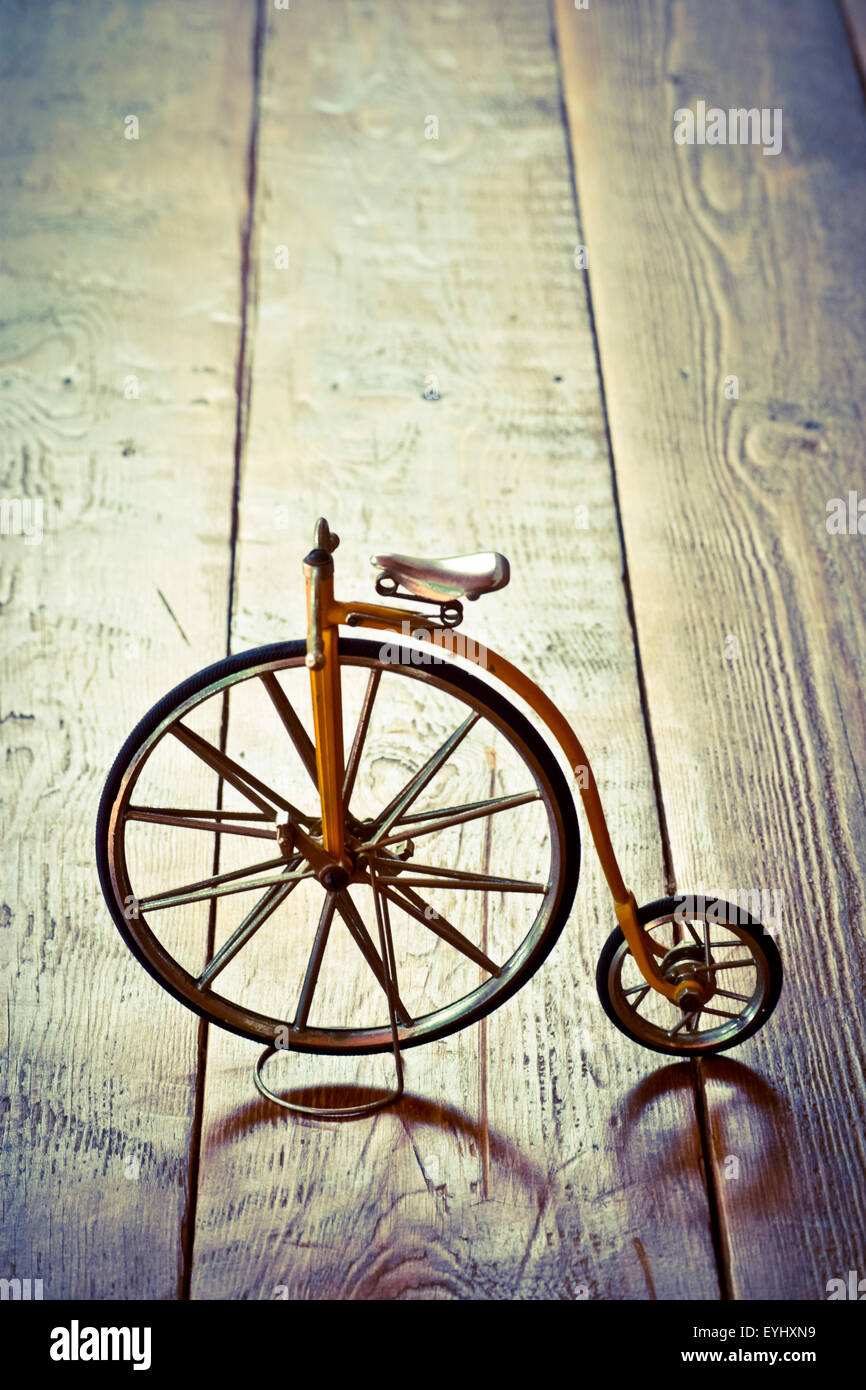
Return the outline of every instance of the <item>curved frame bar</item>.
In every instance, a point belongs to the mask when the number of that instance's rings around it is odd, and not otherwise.
[[[664,950],[644,931],[638,920],[636,899],[625,883],[611,841],[596,781],[583,746],[573,729],[549,697],[528,677],[504,657],[479,643],[457,636],[452,629],[427,629],[427,636],[415,638],[451,656],[459,655],[481,667],[526,701],[551,731],[578,779],[578,786],[595,848],[613,899],[616,917],[644,979],[657,991],[675,1002],[684,989],[682,985],[675,986],[662,975],[655,963],[655,957],[665,955]],[[333,599],[332,583],[324,592],[320,619],[323,631],[334,630],[341,624],[393,631],[405,636],[404,623],[416,624],[419,616],[417,612],[362,602],[346,603]]]

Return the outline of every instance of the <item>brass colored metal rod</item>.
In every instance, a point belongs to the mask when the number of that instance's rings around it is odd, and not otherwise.
[[[126,819],[151,823],[170,825],[182,828],[199,829],[215,834],[231,834],[275,841],[275,831],[253,826],[242,826],[196,819],[181,814],[177,815],[162,811],[152,812],[144,808],[129,808],[126,814]]]
[[[298,880],[294,878],[283,885],[278,884],[271,887],[253,907],[204,969],[197,981],[199,988],[204,988],[223,970],[296,887]]]
[[[289,802],[225,754],[180,722],[171,725],[169,731],[185,746],[250,800],[263,812],[272,812],[275,805],[305,822],[306,818]]]
[[[396,820],[417,798],[474,726],[480,718],[480,714],[475,712],[466,719],[416,773],[377,818],[378,829],[370,842],[371,846],[377,846]]]
[[[421,897],[398,882],[391,888],[380,877],[380,887],[383,894],[409,915],[497,979],[501,974],[501,968],[436,910],[430,909]],[[427,915],[427,911],[432,911],[432,917]]]
[[[276,874],[252,879],[235,881],[227,884],[217,884],[197,890],[190,888],[168,893],[152,895],[139,900],[139,907],[146,911],[156,911],[191,903],[281,884],[287,881],[306,879],[312,877],[312,871],[308,869],[292,874]]]
[[[314,993],[320,970],[336,905],[336,895],[330,892],[325,898],[321,911],[313,946],[306,970],[292,1027],[296,1032],[306,1027]]]
[[[314,746],[297,714],[273,672],[266,672],[261,675],[262,682],[311,779],[317,785],[316,759]]]
[[[394,832],[385,838],[375,841],[378,848],[394,843],[398,843],[409,838],[414,839],[475,819],[492,815],[500,811],[515,808],[533,801],[541,800],[540,793],[534,791],[506,797],[494,798],[462,807],[449,808],[440,812],[427,812],[400,818],[393,823],[410,827],[400,832]],[[424,815],[436,818],[424,820]]]
[[[387,992],[386,978],[381,961],[363,920],[348,892],[344,890],[338,894],[337,908],[344,920],[349,931],[362,953],[381,987]],[[397,993],[395,1002],[398,1021],[405,1027],[410,1027],[414,1021]]]
[[[343,805],[348,808],[355,782],[372,713],[373,705],[382,673],[379,667],[371,670],[359,719],[345,775],[343,787]]]

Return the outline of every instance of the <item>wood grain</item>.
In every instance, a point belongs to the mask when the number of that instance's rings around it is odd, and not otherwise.
[[[4,839],[3,978],[7,996],[3,1094],[2,1275],[43,1278],[45,1298],[175,1298],[181,1278],[196,1070],[197,1021],[160,991],[123,946],[101,900],[93,860],[93,829],[102,782],[125,735],[158,695],[225,649],[240,264],[238,224],[244,201],[251,93],[249,11],[222,0],[205,8],[156,4],[19,6],[4,16],[3,85],[0,419],[4,500],[41,501],[45,518],[41,544],[12,533],[0,537]],[[200,856],[182,849],[169,871],[193,878]],[[124,138],[130,114],[139,120],[138,140]]]
[[[837,10],[817,3],[724,6],[610,3],[582,13],[557,0],[555,14],[638,633],[677,884],[686,892],[764,890],[782,895],[778,936],[788,975],[782,1002],[770,1025],[733,1055],[702,1067],[727,1289],[735,1298],[822,1299],[829,1279],[866,1261],[863,1161],[863,890],[866,842],[861,772],[866,746],[863,688],[865,564],[862,537],[827,533],[827,502],[862,487],[863,362],[862,227],[866,196],[866,125],[854,67]],[[699,100],[721,107],[782,108],[783,150],[768,157],[757,147],[674,144],[674,112]],[[739,1179],[726,1176],[726,1156],[739,1159]]]
[[[578,233],[548,17],[540,7],[483,0],[468,14],[459,7],[342,3],[269,14],[264,63],[255,245],[256,313],[250,316],[252,387],[240,496],[237,584],[232,637],[234,649],[303,634],[301,563],[319,513],[345,538],[336,557],[339,593],[371,596],[367,554],[389,547],[431,556],[495,546],[513,561],[511,588],[472,607],[468,629],[524,664],[577,723],[593,752],[616,843],[642,897],[662,891],[662,858],[625,601],[603,416],[582,273],[573,265]],[[608,1027],[596,1000],[592,972],[614,918],[589,848],[572,923],[541,974],[486,1024],[407,1055],[407,1098],[396,1108],[360,1125],[286,1120],[252,1093],[254,1047],[215,1029],[209,1035],[192,1297],[403,1299],[718,1297],[692,1090],[687,1068],[661,1068]],[[285,1085],[311,1086],[323,1078],[389,1077],[386,1059],[362,1059],[348,1067],[296,1056],[284,1069]],[[274,973],[284,964],[278,939],[270,938]],[[429,117],[438,119],[438,140],[424,138]],[[249,724],[254,757],[266,747]]]

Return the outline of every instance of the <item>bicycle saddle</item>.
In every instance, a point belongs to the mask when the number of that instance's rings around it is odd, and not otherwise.
[[[396,554],[387,554],[371,557],[371,562],[387,576],[401,584],[406,591],[419,597],[437,601],[465,598],[475,600],[483,594],[503,588],[508,584],[510,576],[509,561],[502,555],[493,551],[440,559],[425,559]]]

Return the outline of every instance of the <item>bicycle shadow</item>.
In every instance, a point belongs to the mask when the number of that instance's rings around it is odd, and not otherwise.
[[[499,1169],[521,1187],[540,1214],[549,1200],[553,1178],[548,1168],[535,1164],[502,1134],[457,1108],[407,1091],[394,1103],[365,1118],[319,1118],[282,1112],[275,1104],[259,1096],[223,1117],[210,1128],[202,1146],[202,1156],[206,1157],[254,1130],[259,1125],[281,1123],[306,1129],[335,1131],[361,1124],[366,1143],[370,1127],[388,1116],[398,1119],[409,1143],[415,1146],[416,1131],[428,1128],[459,1137],[470,1146],[470,1153],[486,1155],[491,1169]],[[383,1100],[390,1094],[389,1088],[347,1083],[289,1089],[281,1093],[284,1099],[294,1104],[321,1107],[345,1107]],[[428,1186],[436,1186],[428,1179]]]
[[[617,1122],[623,1151],[634,1141],[646,1146],[647,1127],[643,1120],[645,1110],[672,1094],[687,1090],[695,1105],[695,1124],[672,1129],[662,1151],[645,1156],[654,1169],[663,1168],[667,1179],[694,1178],[696,1164],[712,1162],[717,1186],[735,1191],[739,1210],[766,1216],[775,1199],[787,1201],[796,1181],[796,1161],[781,1141],[782,1128],[791,1105],[760,1075],[742,1063],[722,1058],[707,1058],[697,1063],[687,1060],[669,1064],[643,1078],[611,1111],[611,1123]],[[406,1091],[397,1101],[360,1121],[365,1147],[372,1126],[389,1116],[399,1120],[408,1142],[418,1151],[418,1132],[427,1128],[462,1139],[476,1155],[486,1154],[491,1176],[504,1175],[525,1193],[527,1201],[541,1215],[556,1193],[559,1169],[535,1163],[509,1138],[461,1109]],[[357,1118],[324,1119],[289,1114],[259,1095],[211,1125],[203,1141],[202,1156],[213,1155],[261,1125],[288,1125],[306,1130],[351,1130]],[[389,1088],[353,1083],[288,1088],[282,1095],[293,1104],[326,1107],[357,1105],[386,1099]],[[704,1154],[700,1134],[705,1124],[699,1111],[696,1085],[712,1082],[731,1088],[727,1100],[713,1096],[706,1127],[711,1152]],[[703,1069],[703,1078],[696,1076],[695,1067]],[[436,1184],[424,1174],[432,1191]]]

